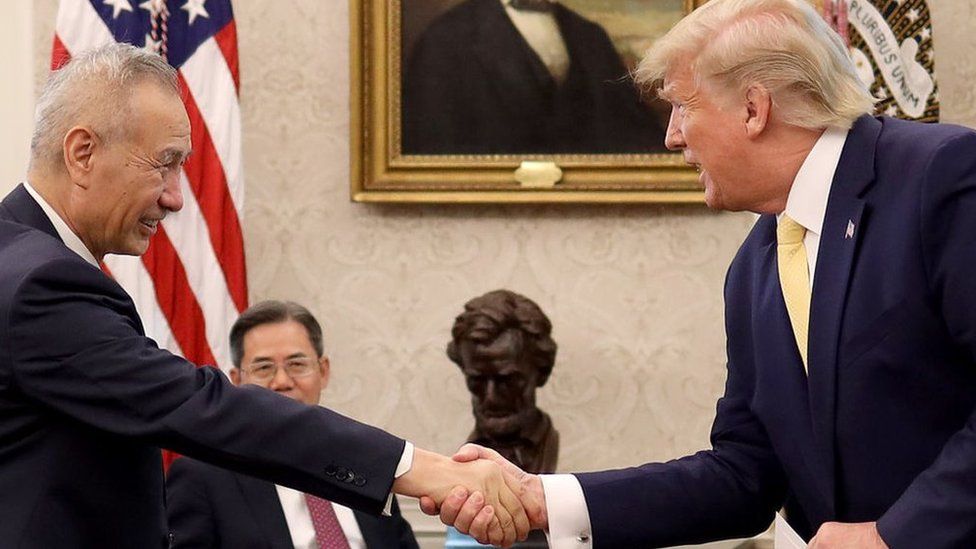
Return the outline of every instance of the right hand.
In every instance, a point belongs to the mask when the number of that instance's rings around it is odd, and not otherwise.
[[[488,460],[464,460],[452,459],[415,447],[413,467],[408,472],[394,481],[394,491],[401,494],[417,497],[434,507],[459,508],[468,500],[479,507],[474,515],[441,515],[445,524],[454,526],[463,533],[469,533],[480,542],[508,547],[518,540],[524,540],[529,532],[529,521],[517,493],[520,489],[519,484],[507,475],[498,464]]]
[[[486,460],[498,464],[509,481],[525,510],[531,529],[548,530],[548,515],[542,483],[539,476],[527,473],[501,456],[497,451],[474,444],[465,444],[454,454],[453,459],[459,462],[474,462],[480,460]],[[453,524],[463,533],[468,533],[477,539],[483,531],[485,525],[490,518],[490,510],[485,506],[482,498],[470,497],[462,497],[458,494],[447,499],[439,506],[432,498],[422,497],[420,500],[421,508],[427,515],[439,515],[444,524]]]

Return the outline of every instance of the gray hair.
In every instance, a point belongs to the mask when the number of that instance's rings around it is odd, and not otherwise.
[[[240,368],[244,353],[244,338],[249,331],[261,325],[282,323],[288,321],[295,321],[305,328],[312,346],[320,359],[325,353],[322,328],[310,311],[303,306],[291,301],[267,300],[251,306],[242,313],[235,322],[231,329],[229,338],[232,362],[235,367]]]
[[[157,54],[123,43],[110,43],[81,53],[59,69],[52,72],[42,90],[35,109],[34,130],[31,141],[31,168],[39,162],[55,165],[61,160],[63,138],[72,127],[82,124],[88,125],[105,141],[125,135],[125,122],[130,110],[129,97],[135,86],[149,80],[179,95],[180,91],[175,69]]]
[[[690,63],[697,87],[706,84],[728,91],[744,90],[752,84],[760,84],[768,90],[784,122],[801,128],[816,129],[832,126],[847,128],[861,115],[873,112],[874,99],[859,78],[844,43],[810,4],[802,0],[711,0],[682,20],[651,46],[635,72],[635,80],[644,88],[656,86],[679,63]]]

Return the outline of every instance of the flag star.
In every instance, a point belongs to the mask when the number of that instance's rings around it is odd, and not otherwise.
[[[906,16],[910,21],[910,22],[914,23],[919,19],[920,15],[917,9],[916,8],[912,8],[907,12]]]
[[[875,94],[875,98],[880,101],[889,98],[889,93],[886,87],[880,86],[878,90]]]
[[[194,23],[196,17],[199,16],[209,19],[209,15],[204,6],[206,0],[187,0],[187,2],[180,8],[188,12],[190,26]]]
[[[931,28],[929,27],[925,27],[921,30],[920,34],[921,38],[923,41],[928,40],[931,38]]]
[[[146,0],[139,5],[140,8],[150,12],[151,15],[155,15],[162,12],[165,4],[165,0]]]
[[[113,19],[117,19],[117,18],[122,11],[134,12],[129,0],[103,0],[103,5],[107,5],[112,6],[113,10]]]

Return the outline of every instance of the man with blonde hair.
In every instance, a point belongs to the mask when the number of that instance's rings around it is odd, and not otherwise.
[[[789,522],[815,548],[945,548],[976,547],[976,272],[976,131],[949,125],[929,125],[871,116],[872,100],[858,80],[843,43],[810,6],[800,0],[712,0],[680,22],[650,49],[636,76],[643,85],[656,87],[673,108],[665,144],[699,169],[708,206],[726,210],[748,210],[761,215],[730,266],[725,287],[728,364],[725,394],[718,402],[709,449],[674,461],[612,471],[539,477],[505,466],[529,488],[524,502],[535,527],[548,528],[554,548],[666,546],[753,535],[766,528],[781,507]],[[441,506],[441,516],[465,523],[478,509],[472,504]],[[469,445],[456,458],[490,457],[504,463],[489,451]]]

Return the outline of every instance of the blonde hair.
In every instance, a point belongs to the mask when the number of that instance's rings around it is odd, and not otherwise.
[[[812,6],[802,0],[711,0],[676,24],[671,30],[652,45],[635,71],[635,81],[644,88],[656,87],[678,63],[690,63],[697,87],[707,83],[717,89],[740,91],[753,84],[760,84],[768,90],[782,120],[794,126],[811,129],[833,126],[848,128],[861,115],[873,112],[874,99],[858,77],[845,45]]]
[[[124,135],[129,114],[129,96],[134,86],[145,81],[152,81],[176,94],[180,93],[175,69],[157,54],[127,44],[114,42],[80,53],[59,69],[52,72],[44,86],[38,99],[35,111],[34,130],[31,141],[31,168],[39,162],[54,164],[61,162],[63,136],[76,124],[89,124],[106,141]]]

